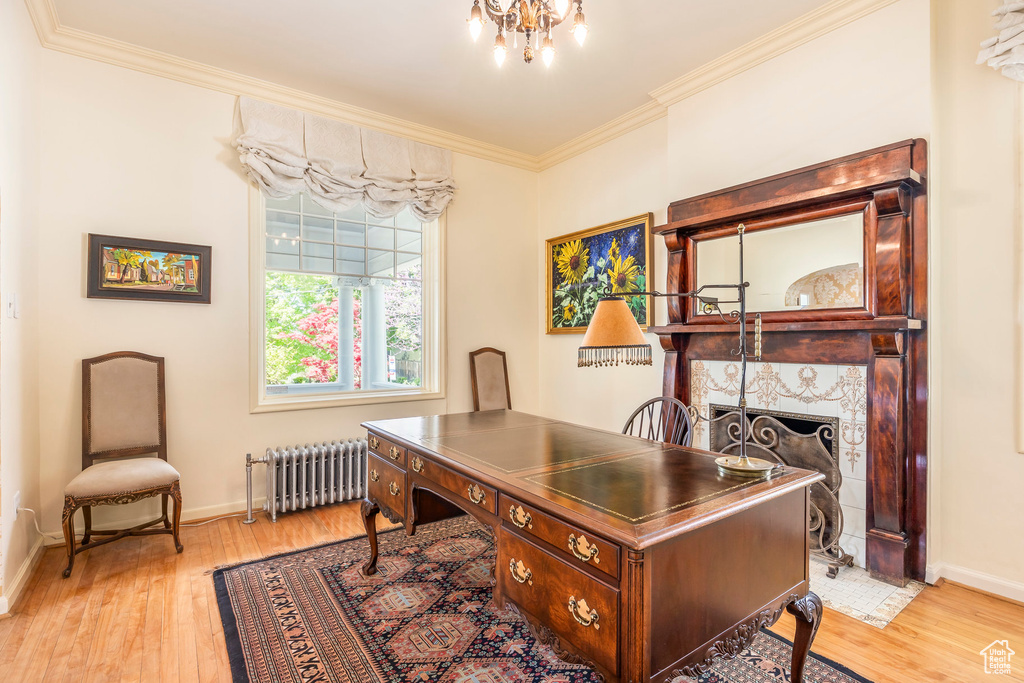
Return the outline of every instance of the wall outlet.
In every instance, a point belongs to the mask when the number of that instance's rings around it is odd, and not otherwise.
[[[19,510],[21,507],[21,495],[20,490],[15,492],[13,497],[14,509],[14,514],[16,520],[19,515]]]

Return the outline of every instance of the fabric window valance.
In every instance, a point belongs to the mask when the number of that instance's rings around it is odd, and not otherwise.
[[[429,223],[439,217],[451,199],[456,188],[451,174],[451,151],[329,119],[243,97],[239,99],[236,144],[245,171],[267,197],[282,199],[306,191],[319,205],[336,212],[346,211],[361,203],[367,212],[376,218],[390,218],[407,207],[418,220]]]

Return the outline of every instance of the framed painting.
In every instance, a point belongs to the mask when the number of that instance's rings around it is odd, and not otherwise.
[[[623,295],[642,330],[654,324],[651,296],[629,296],[630,292],[646,292],[652,276],[653,257],[650,233],[653,215],[649,213],[547,240],[546,259],[547,334],[584,333],[600,297],[610,295]]]
[[[87,297],[157,301],[169,301],[210,304],[211,299],[210,280],[212,247],[206,246],[94,234],[88,235]]]

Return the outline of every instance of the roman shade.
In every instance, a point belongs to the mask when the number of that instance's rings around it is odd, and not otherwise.
[[[238,104],[235,142],[243,168],[266,196],[279,199],[305,192],[326,209],[341,213],[361,203],[369,215],[379,218],[390,218],[406,208],[421,222],[432,222],[442,213],[454,194],[455,186],[451,173],[451,151],[341,122],[242,97]]]

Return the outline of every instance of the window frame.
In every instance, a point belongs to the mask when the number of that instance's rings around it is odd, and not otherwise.
[[[361,390],[337,391],[335,382],[326,385],[302,384],[290,387],[287,393],[267,395],[265,379],[265,281],[266,266],[265,237],[266,203],[258,187],[249,186],[249,271],[250,413],[260,413],[348,406],[446,399],[446,376],[447,338],[445,321],[446,283],[445,253],[446,213],[437,218],[435,229],[423,230],[422,283],[424,305],[423,318],[422,386],[405,389]]]

